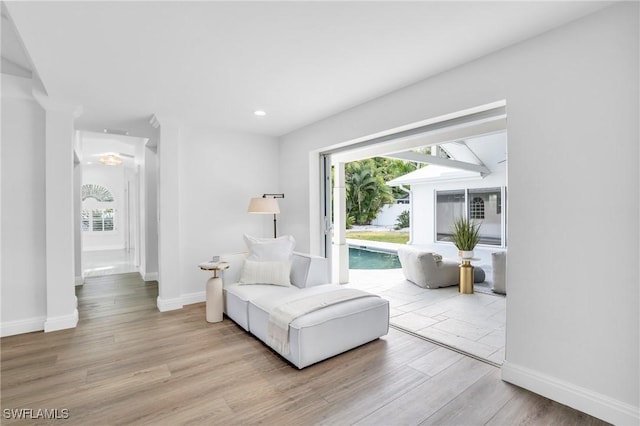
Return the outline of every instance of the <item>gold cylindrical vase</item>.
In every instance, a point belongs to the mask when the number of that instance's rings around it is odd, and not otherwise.
[[[461,265],[459,267],[460,271],[460,275],[459,292],[462,294],[473,294],[474,291],[473,286],[473,267],[470,262],[463,260]]]

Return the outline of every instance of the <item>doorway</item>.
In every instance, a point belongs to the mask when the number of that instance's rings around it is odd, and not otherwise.
[[[139,146],[144,144],[145,139],[113,134],[105,134],[89,132],[80,132],[81,160],[80,216],[81,228],[81,260],[83,277],[90,277],[135,272],[139,272],[141,247],[140,240],[140,161],[135,154],[140,151]]]
[[[395,327],[482,359],[499,366],[504,359],[505,329],[505,296],[493,294],[488,285],[471,296],[458,294],[456,287],[437,289],[423,289],[407,281],[401,269],[369,270],[352,270],[349,266],[349,254],[355,246],[371,248],[387,252],[394,249],[392,245],[373,241],[353,241],[343,225],[354,220],[344,207],[354,203],[344,196],[352,192],[345,171],[354,162],[386,164],[386,161],[371,161],[374,157],[412,161],[429,165],[414,171],[391,179],[388,184],[406,189],[410,221],[409,232],[409,244],[438,253],[447,258],[457,259],[457,251],[451,242],[443,240],[436,217],[441,210],[438,195],[450,191],[461,191],[470,201],[470,215],[480,216],[476,200],[483,200],[483,214],[498,218],[486,226],[493,236],[482,243],[480,261],[490,281],[492,251],[506,251],[506,107],[502,105],[477,113],[464,115],[454,119],[323,152],[320,158],[332,164],[332,172],[325,169],[322,181],[327,182],[327,176],[333,176],[333,224],[324,228],[332,230],[332,265],[333,281],[372,292],[388,299],[391,305],[390,323]],[[325,187],[321,193],[326,196],[330,191]]]

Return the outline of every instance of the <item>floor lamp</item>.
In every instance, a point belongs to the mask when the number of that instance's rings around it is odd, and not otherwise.
[[[276,215],[280,213],[280,211],[278,203],[277,198],[284,198],[283,192],[278,194],[265,194],[260,198],[251,198],[250,203],[248,208],[248,212],[254,214],[273,214],[274,230],[274,239],[277,235],[277,222]]]

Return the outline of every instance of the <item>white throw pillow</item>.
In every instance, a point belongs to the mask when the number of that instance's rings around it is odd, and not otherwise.
[[[263,261],[290,261],[292,257],[295,244],[295,240],[291,235],[274,238],[257,238],[245,234],[244,237],[245,242],[249,251],[248,260]]]
[[[291,286],[290,275],[291,263],[288,261],[257,261],[246,259],[241,274],[239,284],[268,284],[282,286]]]

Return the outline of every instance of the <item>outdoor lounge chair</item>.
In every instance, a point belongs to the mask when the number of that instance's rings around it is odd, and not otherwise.
[[[398,249],[398,256],[406,279],[419,286],[425,288],[437,288],[458,285],[459,279],[459,262],[454,259],[443,259],[442,256],[424,249],[408,246],[403,246]]]

